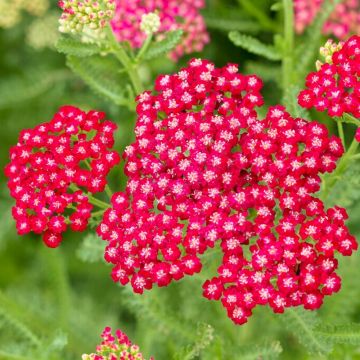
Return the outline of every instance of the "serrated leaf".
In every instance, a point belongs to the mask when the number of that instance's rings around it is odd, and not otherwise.
[[[56,49],[61,53],[68,55],[73,55],[79,57],[85,57],[97,54],[101,51],[100,47],[98,45],[89,43],[84,43],[77,39],[63,36],[57,41],[56,45]]]
[[[149,60],[160,56],[166,54],[175,48],[182,38],[183,32],[181,29],[179,29],[167,33],[165,38],[163,40],[153,43],[153,44],[144,55],[144,60]]]
[[[328,353],[332,350],[330,346],[321,338],[318,335],[314,330],[318,323],[317,313],[313,311],[306,310],[299,308],[292,309],[287,309],[284,314],[281,318],[284,322],[285,325],[293,334],[304,347],[306,347],[309,353],[324,354]]]
[[[208,28],[227,32],[231,31],[252,32],[252,33],[257,32],[261,29],[257,22],[247,19],[229,18],[225,18],[209,14],[205,16],[205,21]]]
[[[239,359],[244,360],[257,360],[261,359],[264,360],[268,360],[277,359],[283,350],[281,346],[280,342],[276,341],[271,343],[262,345],[256,345],[248,346],[240,348],[239,353]]]
[[[281,55],[274,46],[265,44],[259,41],[259,40],[248,35],[242,34],[236,31],[229,32],[229,38],[235,45],[240,47],[254,54],[259,55],[266,58],[270,60],[276,61],[281,59]]]
[[[193,344],[188,346],[180,351],[179,353],[175,355],[175,360],[192,360],[199,357],[202,351],[210,345],[214,338],[214,329],[210,325],[206,324],[199,324],[198,326],[196,338],[194,340]]]
[[[116,60],[111,57],[94,56],[83,58],[68,55],[67,58],[67,64],[76,74],[82,78],[84,82],[94,90],[98,94],[103,96],[118,105],[126,105],[128,102],[125,95],[124,77],[119,74],[119,66]]]
[[[346,324],[344,325],[321,325],[317,326],[314,332],[321,338],[328,343],[333,344],[335,343],[344,344],[360,345],[360,324]]]
[[[98,262],[103,260],[105,245],[107,244],[95,234],[91,233],[86,235],[83,241],[77,250],[76,254],[82,261],[92,263]]]
[[[301,89],[298,85],[292,85],[286,89],[284,93],[283,102],[289,112],[291,116],[311,120],[309,112],[304,108],[303,108],[298,104],[297,99],[299,93]]]
[[[354,204],[359,201],[360,197],[360,161],[353,161],[347,170],[342,175],[337,181],[335,185],[331,190],[326,200],[326,206],[332,206],[335,204],[339,206],[345,207],[349,210]]]

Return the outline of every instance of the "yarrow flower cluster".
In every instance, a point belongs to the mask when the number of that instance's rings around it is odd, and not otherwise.
[[[356,118],[360,118],[360,83],[359,79],[360,73],[360,36],[353,36],[344,43],[340,49],[327,56],[327,63],[321,65],[319,70],[315,72],[311,72],[306,79],[306,89],[300,92],[298,99],[299,104],[305,108],[310,108],[314,107],[317,111],[327,111],[330,117],[336,117],[341,116],[345,113],[349,113]]]
[[[141,26],[143,16],[149,13],[157,13],[160,18],[160,23],[159,32],[155,38],[160,41],[163,37],[163,33],[181,28],[184,32],[183,40],[170,55],[175,60],[184,55],[189,53],[201,51],[206,43],[209,41],[209,36],[206,30],[206,26],[203,18],[198,11],[205,6],[205,0],[135,0],[131,1],[123,0],[116,0],[116,6],[115,17],[112,21],[112,26],[114,33],[119,41],[128,41],[132,47],[137,48],[141,47],[147,36],[146,32],[142,31]]]
[[[79,33],[85,30],[83,29],[98,30],[104,27],[114,16],[115,4],[115,0],[84,0],[80,1],[76,0],[60,0],[58,3],[63,12],[59,20],[60,25],[59,30],[60,32],[69,33]]]
[[[22,15],[22,11],[25,11],[32,15],[37,16],[43,16],[49,7],[49,0],[0,0],[0,28],[10,28],[16,25],[21,19]]]
[[[145,33],[148,36],[157,32],[159,29],[161,25],[160,18],[156,13],[148,13],[143,15],[142,16],[140,26],[141,31]]]
[[[325,35],[333,34],[340,39],[345,39],[350,34],[358,34],[360,31],[360,0],[345,0],[336,6],[335,10],[330,16],[328,20],[326,21],[322,30]],[[294,0],[295,20],[295,28],[298,33],[303,33],[306,28],[310,25],[321,10],[324,2],[323,0]]]
[[[68,224],[73,231],[82,231],[86,228],[93,207],[84,191],[92,193],[103,192],[106,184],[106,177],[111,168],[119,162],[120,158],[116,152],[111,150],[114,143],[113,133],[117,126],[108,120],[104,120],[105,114],[97,111],[84,112],[77,108],[69,106],[63,106],[54,116],[51,121],[39,125],[32,129],[23,130],[20,134],[17,145],[10,149],[10,162],[5,169],[11,196],[16,199],[16,204],[13,208],[13,216],[16,221],[18,233],[22,235],[32,231],[37,234],[42,234],[44,242],[50,247],[55,247],[59,245],[62,239],[62,233],[68,228]]]
[[[82,360],[143,360],[145,359],[141,353],[137,345],[132,344],[127,335],[119,330],[116,331],[115,336],[112,335],[110,327],[106,327],[101,335],[103,340],[100,345],[97,346],[96,350],[96,354],[86,354],[82,355]],[[153,358],[149,359],[153,360]]]
[[[285,307],[302,305],[309,310],[321,306],[323,297],[339,290],[341,280],[335,272],[337,265],[335,253],[350,255],[357,245],[344,223],[347,217],[345,210],[337,207],[325,211],[322,201],[313,196],[320,188],[320,174],[334,171],[337,159],[344,153],[341,141],[335,137],[330,137],[325,127],[318,123],[293,118],[280,106],[272,107],[264,120],[259,120],[254,107],[263,105],[261,93],[262,81],[254,75],[246,76],[238,73],[237,65],[231,64],[219,69],[206,60],[194,59],[176,74],[159,76],[156,81],[155,93],[145,92],[138,97],[136,133],[136,141],[125,150],[127,183],[126,192],[113,194],[112,208],[106,211],[97,232],[108,244],[104,258],[115,265],[112,272],[113,280],[124,285],[130,282],[135,292],[140,293],[156,284],[164,287],[172,281],[199,272],[202,266],[200,256],[209,248],[219,245],[223,253],[222,262],[218,269],[218,275],[204,283],[204,296],[210,299],[221,300],[232,320],[237,324],[245,323],[255,305],[269,304],[275,312],[282,312]]]

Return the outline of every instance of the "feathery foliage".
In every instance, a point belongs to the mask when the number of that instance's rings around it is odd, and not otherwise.
[[[272,45],[268,45],[263,43],[257,39],[248,35],[242,34],[237,31],[233,31],[229,33],[229,38],[235,45],[244,49],[252,53],[263,57],[269,60],[277,61],[281,59],[281,55],[276,48]]]

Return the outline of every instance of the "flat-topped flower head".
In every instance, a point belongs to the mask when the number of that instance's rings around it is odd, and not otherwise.
[[[184,33],[182,41],[170,55],[175,60],[184,55],[195,52],[200,52],[203,48],[205,44],[209,42],[209,36],[206,30],[205,22],[199,10],[205,6],[205,0],[159,0],[155,1],[151,0],[135,0],[131,1],[125,0],[116,0],[116,6],[115,16],[112,22],[112,26],[114,33],[119,41],[128,41],[133,48],[140,48],[150,32],[143,29],[143,20],[150,17],[150,13],[156,13],[159,18],[159,23],[152,14],[155,26],[152,33],[156,33],[155,39],[159,40],[163,39],[163,33],[178,29],[182,29]]]
[[[360,36],[355,35],[339,46],[329,41],[326,46],[322,49],[322,53],[326,56],[324,64],[320,63],[318,71],[310,73],[306,79],[306,89],[300,92],[298,99],[298,103],[305,108],[314,108],[318,111],[327,111],[329,116],[334,117],[339,117],[346,113],[352,114],[355,118],[360,118],[360,83],[359,78],[360,56]]]
[[[98,30],[105,27],[105,25],[114,17],[115,4],[115,0],[84,0],[80,1],[74,0],[60,0],[58,3],[59,7],[63,10],[63,12],[59,20],[60,25],[59,30],[60,32],[69,33],[80,33],[87,29],[94,30]]]
[[[140,26],[141,31],[142,31],[148,36],[157,32],[158,32],[159,29],[161,25],[160,18],[156,13],[150,13],[142,15]]]
[[[5,169],[11,196],[17,201],[13,209],[13,216],[16,221],[18,233],[22,235],[32,231],[37,234],[43,234],[43,240],[49,247],[55,247],[59,245],[62,238],[61,234],[69,227],[74,231],[84,231],[91,215],[92,206],[84,192],[95,193],[104,191],[107,175],[110,170],[120,159],[118,154],[111,150],[114,142],[113,133],[116,128],[116,124],[104,119],[105,114],[97,111],[84,112],[73,106],[63,106],[54,116],[50,122],[43,123],[32,129],[23,130],[20,134],[17,145],[10,149],[10,162]]]
[[[132,344],[126,334],[119,330],[115,331],[115,336],[112,335],[110,327],[106,327],[101,335],[102,340],[101,344],[96,347],[96,353],[82,355],[82,360],[145,360],[138,346],[134,344]],[[148,359],[153,360],[153,358]]]
[[[154,285],[164,286],[187,275],[192,275],[202,270],[201,255],[210,248],[220,247],[224,255],[216,276],[204,284],[204,296],[210,299],[221,299],[231,319],[240,324],[246,321],[255,306],[268,304],[278,313],[286,307],[302,305],[306,308],[315,308],[321,305],[323,297],[338,290],[340,286],[340,279],[334,272],[337,266],[335,253],[349,255],[358,245],[345,226],[346,214],[340,207],[326,210],[323,203],[314,195],[320,188],[320,174],[333,171],[344,150],[340,140],[329,135],[325,127],[318,123],[293,118],[280,106],[272,107],[264,120],[259,120],[255,108],[264,104],[261,94],[262,82],[257,76],[239,74],[237,65],[231,64],[219,69],[207,60],[192,59],[187,67],[172,75],[161,75],[155,80],[155,92],[146,91],[137,97],[136,141],[125,150],[125,172],[128,177],[126,192],[114,194],[111,209],[107,210],[97,232],[108,244],[105,253],[105,260],[115,265],[112,272],[113,280],[124,285],[130,282],[135,292],[140,293]],[[311,275],[315,279],[309,286]]]
[[[335,9],[325,23],[322,30],[323,34],[328,35],[333,35],[339,39],[344,39],[348,36],[354,34],[358,34],[360,30],[360,15],[359,11],[360,5],[360,0],[343,0],[340,4],[336,5]],[[303,33],[307,27],[311,25],[318,14],[322,11],[322,7],[324,4],[324,0],[294,0],[295,20],[295,28],[297,33]]]

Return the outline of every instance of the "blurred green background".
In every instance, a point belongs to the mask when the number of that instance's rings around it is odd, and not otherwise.
[[[267,308],[256,309],[248,324],[240,327],[231,323],[219,302],[210,302],[202,297],[201,283],[216,267],[217,253],[204,255],[205,271],[199,276],[189,277],[166,288],[156,289],[141,296],[133,295],[129,288],[121,288],[114,284],[109,276],[110,268],[101,259],[104,244],[90,230],[88,234],[67,234],[61,248],[54,250],[45,248],[40,238],[35,236],[17,237],[11,214],[12,201],[8,195],[5,178],[1,173],[0,210],[0,359],[81,359],[81,354],[93,352],[105,325],[123,329],[142,350],[146,357],[154,356],[156,360],[179,359],[315,359],[360,359],[359,338],[347,339],[345,346],[321,335],[318,325],[330,326],[360,322],[359,255],[341,260],[340,272],[344,278],[342,292],[326,299],[319,313],[296,311],[276,316]],[[54,45],[58,36],[57,27],[58,12],[55,1],[40,0],[31,1],[33,8],[14,14],[16,1],[0,0],[0,117],[1,169],[8,161],[8,148],[17,142],[18,131],[49,120],[61,105],[70,104],[86,109],[101,109],[119,125],[116,147],[120,152],[133,140],[134,114],[96,95],[75,75],[66,67],[65,56],[56,52]],[[265,42],[272,42],[274,35],[282,31],[282,13],[269,10],[274,1],[258,0],[252,2],[259,14],[252,12],[249,1],[211,0],[204,12],[212,41],[199,56],[208,58],[220,66],[228,62],[240,63],[242,72],[261,75],[265,82],[264,96],[268,105],[280,102],[284,94],[281,90],[281,63],[262,59],[236,47],[229,41],[227,34],[230,30],[237,30],[255,36]],[[360,233],[360,209],[357,200],[360,196],[359,170],[354,168],[346,176],[347,184],[340,182],[335,188],[329,203],[336,199],[337,203],[348,207],[351,228],[354,234]],[[176,70],[189,59],[185,58],[177,64],[165,59],[156,60],[141,69],[143,81],[149,85],[157,74]],[[111,174],[112,189],[121,189],[124,185],[124,176],[119,171]],[[309,44],[314,50],[319,48],[324,39],[320,37]],[[317,114],[318,119],[333,126],[323,115]],[[306,36],[296,39],[299,46],[306,41]],[[302,80],[293,86],[302,86]]]

